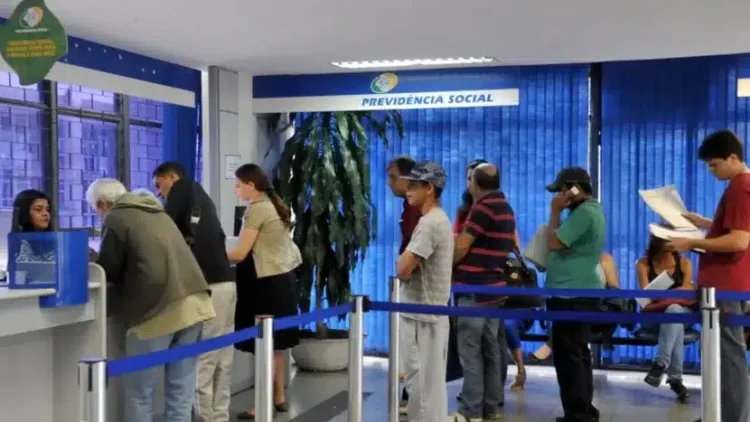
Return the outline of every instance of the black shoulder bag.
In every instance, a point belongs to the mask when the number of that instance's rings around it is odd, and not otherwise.
[[[505,272],[505,279],[507,287],[520,288],[538,288],[538,280],[536,271],[527,265],[519,249],[514,246],[513,252],[514,258],[510,258],[506,261]],[[539,308],[543,306],[543,302],[541,296],[531,295],[510,295],[504,303],[503,307],[507,308],[522,309],[528,309]]]

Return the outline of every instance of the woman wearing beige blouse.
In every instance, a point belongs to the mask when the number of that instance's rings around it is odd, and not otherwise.
[[[235,193],[242,200],[248,202],[243,225],[236,248],[228,254],[229,260],[234,263],[242,262],[251,251],[258,279],[252,280],[237,280],[238,285],[244,282],[256,283],[249,295],[241,294],[243,290],[238,287],[237,312],[245,312],[249,310],[256,315],[271,315],[278,318],[297,314],[297,288],[295,270],[302,262],[300,251],[292,240],[290,234],[291,226],[291,212],[278,195],[274,193],[268,177],[258,165],[246,163],[235,171]],[[273,398],[274,407],[277,412],[288,412],[285,396],[284,383],[286,370],[282,351],[290,348],[298,344],[298,328],[291,328],[285,330],[274,332],[274,367]],[[239,419],[254,419],[254,409],[237,415]],[[248,328],[237,326],[236,330]]]

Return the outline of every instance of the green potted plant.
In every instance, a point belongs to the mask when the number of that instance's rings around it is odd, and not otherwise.
[[[365,256],[370,242],[375,237],[377,222],[371,199],[369,157],[370,142],[379,140],[387,144],[389,128],[393,125],[399,137],[403,137],[403,124],[399,111],[370,112],[366,111],[312,112],[302,114],[293,136],[287,140],[274,174],[276,190],[294,212],[295,218],[293,237],[303,256],[303,263],[298,272],[299,302],[301,312],[308,312],[314,299],[315,309],[321,309],[325,301],[330,308],[350,301],[350,273]],[[318,371],[344,370],[348,365],[348,335],[347,331],[329,329],[324,321],[317,321],[315,331],[302,331],[300,344],[291,351],[299,369]],[[277,114],[268,120],[269,127],[278,128],[280,119]],[[295,122],[295,115],[290,115],[289,122]]]

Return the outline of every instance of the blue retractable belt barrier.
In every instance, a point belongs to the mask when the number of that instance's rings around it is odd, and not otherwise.
[[[643,323],[661,324],[666,323],[695,324],[700,323],[700,313],[641,313],[573,311],[518,310],[493,307],[454,307],[372,301],[369,309],[375,311],[398,312],[402,313],[519,320],[576,321],[595,323],[624,323],[628,324]],[[108,377],[115,377],[176,361],[231,346],[236,343],[256,338],[260,332],[257,326],[225,335],[204,340],[196,343],[142,355],[127,357],[107,362]],[[453,288],[453,293],[468,294],[514,295],[532,295],[550,297],[642,298],[663,299],[696,299],[697,293],[693,291],[679,290],[656,291],[605,289],[546,289],[536,288],[492,287],[468,285],[458,285]],[[330,317],[344,315],[353,310],[353,304],[349,303],[304,314],[281,318],[274,320],[274,331],[300,326]],[[750,317],[739,315],[723,315],[724,323],[730,326],[750,326]],[[750,300],[750,293],[742,292],[715,292],[718,300]]]
[[[680,323],[691,324],[699,322],[700,316],[696,313],[643,313],[564,311],[520,310],[506,309],[494,307],[454,307],[370,301],[371,310],[380,311],[435,315],[440,315],[460,317],[493,318],[515,320],[527,320],[525,319],[560,321],[586,321],[594,323]]]
[[[126,357],[108,362],[107,369],[108,377],[115,377],[162,365],[216,350],[231,346],[237,343],[256,338],[259,333],[259,327],[255,326],[243,330],[208,339],[195,343],[146,354]],[[274,320],[274,331],[295,327],[331,317],[346,314],[354,308],[352,303],[342,305],[313,312]]]
[[[141,355],[130,356],[108,362],[107,367],[107,375],[110,377],[115,377],[180,360],[223,348],[231,346],[236,343],[252,339],[258,336],[259,331],[257,326],[256,326],[222,336],[208,339],[195,343],[164,350]]]
[[[636,298],[665,299],[699,299],[700,290],[643,290],[599,289],[554,289],[507,287],[493,287],[465,284],[467,285],[454,285],[452,289],[453,293],[466,294],[495,295],[509,296],[522,295],[549,297],[603,298],[623,298],[627,299]],[[750,301],[750,292],[740,292],[716,291],[716,300]]]
[[[346,303],[348,304],[340,305],[335,307],[323,309],[309,313],[302,314],[294,316],[277,319],[274,320],[274,331],[276,331],[308,324],[314,322],[328,318],[347,314],[353,310],[353,303]]]

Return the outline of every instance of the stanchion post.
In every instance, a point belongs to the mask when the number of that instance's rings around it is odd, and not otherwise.
[[[271,422],[273,418],[272,400],[273,396],[273,375],[274,365],[273,334],[273,318],[270,316],[258,316],[256,319],[256,324],[259,328],[259,334],[255,343],[255,420],[261,422]]]
[[[95,359],[84,359],[79,362],[78,371],[79,397],[79,404],[80,420],[83,422],[106,422],[106,387],[107,383],[106,364],[106,360],[102,358]]]
[[[391,312],[389,316],[389,362],[388,385],[388,422],[399,422],[399,405],[400,401],[399,382],[399,371],[400,367],[399,346],[400,348],[399,333],[400,313],[396,312]],[[395,303],[400,303],[400,280],[394,276],[391,280],[390,302]]]
[[[720,312],[716,303],[715,287],[701,288],[701,311],[702,315],[701,338],[701,363],[702,395],[701,406],[703,422],[721,422],[721,408],[720,403],[721,399],[720,354]]]
[[[350,316],[349,339],[349,382],[348,397],[349,401],[348,412],[348,422],[362,422],[363,400],[363,324],[366,298],[363,296],[353,296],[353,303],[354,307]]]

